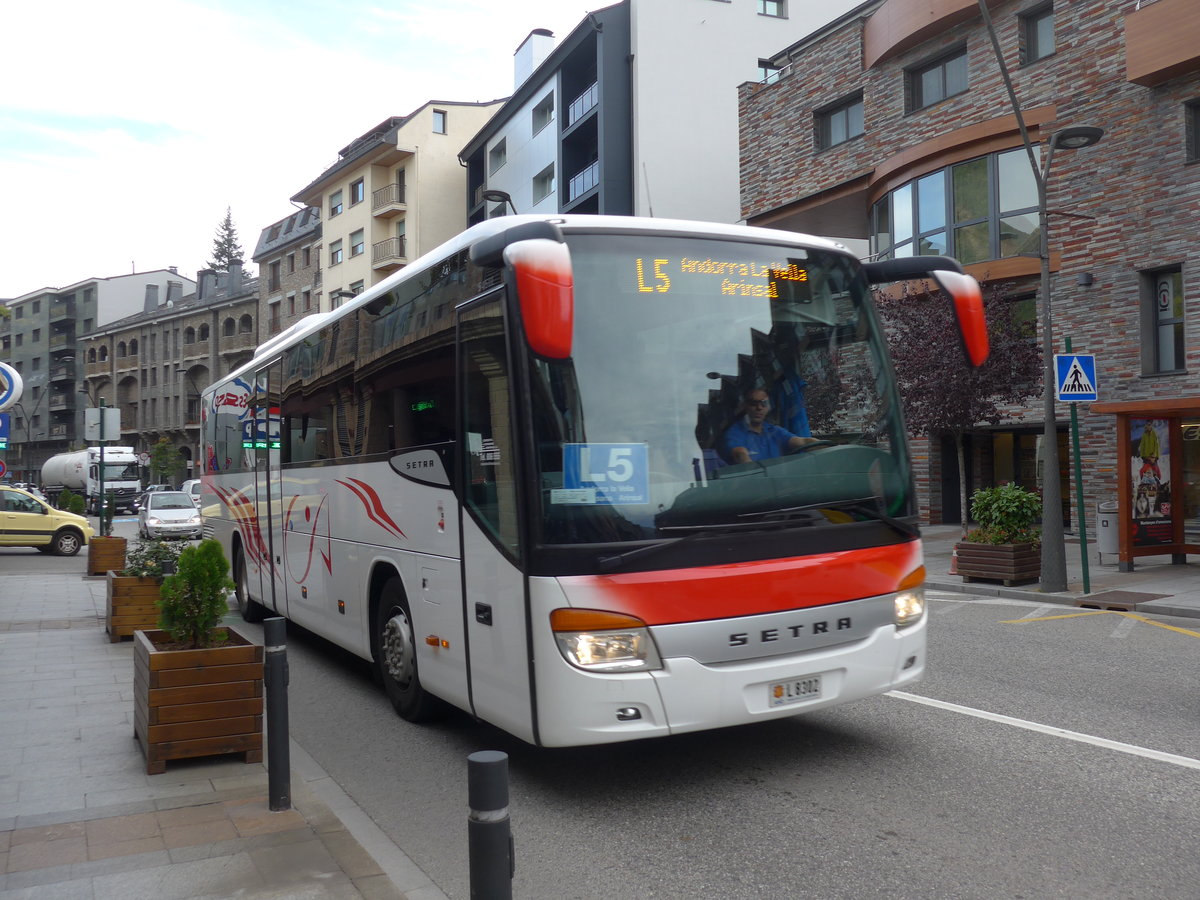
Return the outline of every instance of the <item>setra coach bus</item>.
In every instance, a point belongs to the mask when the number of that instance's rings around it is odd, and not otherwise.
[[[920,257],[863,264],[836,242],[782,231],[655,219],[567,215],[503,217],[480,223],[334,310],[309,316],[260,346],[252,360],[205,390],[202,409],[205,533],[219,540],[232,564],[238,607],[248,621],[280,615],[371,662],[398,714],[420,722],[448,703],[538,746],[567,746],[633,740],[790,716],[913,684],[924,675],[927,619],[911,463],[895,378],[870,294],[871,286],[912,278],[935,278],[955,304],[963,348],[976,366],[988,355],[980,287],[950,258]]]

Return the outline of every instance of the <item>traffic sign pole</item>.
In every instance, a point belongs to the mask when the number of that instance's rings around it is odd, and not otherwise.
[[[1089,595],[1090,591],[1089,563],[1087,545],[1086,513],[1082,480],[1082,467],[1076,402],[1070,402],[1071,420],[1071,433],[1073,448],[1081,553],[1081,562],[1084,593]],[[1068,335],[1065,339],[1065,350],[1071,353],[1071,339]],[[1096,386],[1094,377],[1092,387]]]

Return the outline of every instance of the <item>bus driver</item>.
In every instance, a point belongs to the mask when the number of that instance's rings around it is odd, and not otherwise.
[[[777,425],[765,421],[771,405],[768,393],[764,389],[756,388],[747,391],[743,405],[746,414],[727,428],[722,441],[723,456],[732,464],[776,458],[788,452],[816,442],[815,438],[799,436]]]

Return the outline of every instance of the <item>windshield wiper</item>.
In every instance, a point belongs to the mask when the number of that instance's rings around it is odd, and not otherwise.
[[[918,527],[881,512],[872,505],[877,500],[873,496],[864,498],[851,498],[803,505],[758,513],[748,513],[742,515],[757,517],[757,521],[784,522],[797,517],[796,513],[822,509],[835,509],[856,513],[868,518],[882,522],[902,534],[915,538],[921,535]]]
[[[659,529],[663,531],[688,529],[689,533],[685,535],[634,548],[617,554],[602,556],[597,559],[598,567],[602,572],[610,572],[621,567],[626,562],[695,540],[700,537],[717,533],[727,533],[741,530],[750,523],[744,523],[742,527],[735,525],[708,525],[669,527]]]

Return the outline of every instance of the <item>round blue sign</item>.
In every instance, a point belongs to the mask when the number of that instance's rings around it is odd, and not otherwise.
[[[0,412],[15,404],[21,399],[23,386],[21,375],[12,367],[4,363],[0,363]]]

